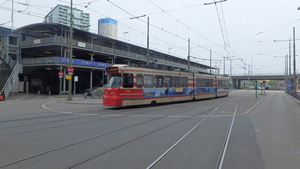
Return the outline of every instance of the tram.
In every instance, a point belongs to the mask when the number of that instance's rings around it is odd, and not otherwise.
[[[125,65],[114,65],[114,66],[106,68],[106,73],[108,76],[108,81],[104,90],[103,103],[104,106],[118,107],[121,106],[130,106],[152,104],[183,101],[229,96],[229,77],[222,77],[213,75],[199,74],[189,72],[175,71],[169,71],[152,69],[135,67],[129,67]]]

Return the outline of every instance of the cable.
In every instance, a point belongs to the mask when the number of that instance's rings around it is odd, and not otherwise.
[[[292,23],[300,21],[300,17],[299,19],[297,19],[293,21],[280,25],[266,30],[259,32],[255,34],[251,35],[245,37],[231,42],[231,44],[239,41],[247,39],[251,37],[259,35],[272,30],[279,28]]]
[[[194,30],[192,29],[188,26],[182,22],[178,20],[178,19],[174,17],[165,10],[161,8],[153,2],[151,0],[147,0],[149,1],[155,6],[161,10],[165,13],[167,14],[172,18],[187,28],[189,29],[187,30],[190,30],[195,33],[199,36],[212,43],[220,47],[221,47],[221,46],[212,41],[200,34]],[[148,15],[152,15],[150,14],[145,14]],[[211,49],[207,49],[205,50],[209,50]],[[179,8],[182,9],[184,8]],[[203,3],[202,5],[204,5]],[[153,12],[152,14],[154,14]],[[200,48],[200,45],[199,46]]]
[[[13,21],[11,20],[0,24],[0,26],[4,25]]]
[[[6,0],[4,3],[0,4],[0,6],[1,6],[8,2],[10,0]]]

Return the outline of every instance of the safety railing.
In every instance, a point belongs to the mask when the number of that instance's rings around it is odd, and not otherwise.
[[[18,62],[15,62],[15,64],[11,74],[10,75],[3,88],[2,91],[4,93],[5,99],[7,99],[11,90],[12,89],[15,82],[16,82],[16,78],[18,78],[19,70],[19,66]]]
[[[127,51],[100,45],[98,44],[93,44],[89,42],[84,42],[74,39],[73,38],[72,43],[74,47],[86,49],[104,53],[117,56],[118,57],[124,57],[130,59],[135,59],[143,61],[147,60],[146,59],[145,55],[141,54],[134,53]],[[68,39],[68,38],[57,36],[52,36],[54,37],[40,38],[42,39],[26,40],[21,42],[21,47],[35,46],[38,45],[57,44],[68,45],[69,40]],[[182,69],[187,69],[187,65],[177,62],[167,60],[159,59],[158,59],[157,63],[163,64],[168,66],[177,67],[184,68]],[[206,69],[202,69],[196,66],[191,66],[191,71],[196,72],[202,72],[209,73],[210,71]],[[217,72],[212,70],[212,74],[214,74]]]
[[[12,59],[9,55],[8,56],[6,52],[0,45],[0,56],[1,60],[2,60],[8,65],[9,65],[10,68],[13,68],[16,62],[16,61]]]

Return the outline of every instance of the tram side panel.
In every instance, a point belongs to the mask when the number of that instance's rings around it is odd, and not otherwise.
[[[160,103],[180,101],[189,100],[193,100],[193,75],[189,73],[169,72],[155,71],[150,69],[132,68],[125,67],[123,68],[108,68],[107,71],[110,77],[117,78],[112,76],[114,75],[121,78],[120,84],[112,88],[109,84],[105,90],[105,94],[103,98],[104,99],[103,104],[109,106],[127,106],[136,105],[149,104],[153,102]],[[132,82],[132,85],[128,85],[128,81]],[[128,80],[129,74],[131,79],[131,80]],[[115,70],[114,72],[110,72],[110,70]],[[109,82],[113,80],[109,80]]]
[[[195,74],[194,82],[195,80],[194,95],[195,99],[201,99],[214,98],[216,95],[216,89],[214,83],[214,76],[209,75],[205,75],[197,74],[196,76]]]
[[[111,67],[106,69],[109,75],[109,79],[103,99],[103,105],[110,106],[126,106],[141,105],[155,103],[161,103],[181,101],[219,97],[227,95],[229,91],[226,90],[222,82],[220,85],[218,81],[226,81],[226,79],[217,79],[216,76],[210,75],[205,75],[182,72],[176,72],[156,70],[140,68],[124,67]]]
[[[217,97],[219,97],[228,96],[230,88],[229,83],[229,78],[221,77],[217,77]]]

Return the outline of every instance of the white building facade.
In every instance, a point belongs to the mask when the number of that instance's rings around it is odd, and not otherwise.
[[[49,22],[62,24],[68,26],[70,26],[70,21],[71,17],[70,16],[71,12],[71,8],[69,6],[57,5],[53,10],[48,13],[44,19],[44,22]],[[81,30],[88,31],[89,31],[90,23],[90,15],[89,13],[85,13],[81,10],[74,8],[73,9],[73,27]]]
[[[109,18],[102,18],[104,19],[99,19],[98,22],[98,34],[104,36],[115,39],[119,38],[118,37],[118,24],[117,20],[116,20]]]

